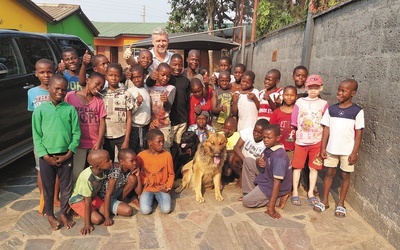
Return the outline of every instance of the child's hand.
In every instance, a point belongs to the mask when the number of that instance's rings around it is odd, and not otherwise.
[[[221,107],[221,111],[225,113],[227,112],[227,106],[226,105],[222,105]]]
[[[64,72],[66,68],[65,64],[63,60],[62,59],[58,65],[58,70],[56,70],[60,73]]]
[[[124,59],[127,60],[132,56],[132,45],[131,43],[130,47],[125,50],[123,56]]]
[[[44,158],[43,159],[47,162],[46,163],[52,166],[59,166],[61,165],[57,162],[57,158],[53,157],[55,156],[46,155],[42,157]]]
[[[281,104],[282,102],[281,95],[277,95],[279,96],[276,96],[274,100],[275,104]]]
[[[157,70],[153,70],[151,74],[149,76],[152,80],[156,81],[158,78],[158,71]]]
[[[112,226],[114,222],[113,221],[111,218],[106,218],[104,222],[104,226]]]
[[[349,165],[354,165],[357,161],[357,153],[351,153],[348,158]]]
[[[214,74],[209,78],[209,82],[213,85],[215,85],[217,80],[216,76]]]
[[[125,72],[125,78],[127,79],[131,79],[132,75],[132,72],[130,71],[131,67],[131,65],[128,65],[128,67],[126,71]]]
[[[250,92],[250,93],[247,94],[247,98],[254,101],[255,98],[257,98],[255,94]]]
[[[87,235],[91,233],[94,229],[95,228],[91,225],[87,225],[86,227],[86,225],[80,230],[80,234],[83,235]]]
[[[129,148],[129,141],[124,141],[121,145],[121,149]]]
[[[270,92],[269,91],[265,91],[264,94],[263,99],[267,101],[270,100]]]
[[[139,107],[143,102],[143,98],[140,93],[139,91],[138,94],[138,95],[136,99],[136,103]]]
[[[265,168],[266,162],[264,160],[264,154],[263,154],[259,157],[261,158],[257,158],[256,161],[257,166],[262,167],[260,168]]]
[[[93,146],[91,150],[96,150],[101,148],[102,140],[100,140],[96,142]]]
[[[198,115],[201,113],[202,109],[201,105],[195,105],[194,110],[194,112]]]
[[[233,93],[232,97],[233,103],[237,103],[239,98],[239,96],[240,94],[236,92],[234,93]]]
[[[269,215],[271,217],[275,219],[280,219],[281,217],[281,215],[277,212],[276,211],[274,207],[273,208],[269,208],[269,206],[266,211],[264,213]]]
[[[320,152],[320,156],[322,159],[326,159],[327,158],[327,154],[326,149],[321,149]],[[350,156],[349,157],[350,159]]]
[[[56,162],[60,165],[56,165],[59,166],[65,161],[72,157],[72,153],[69,152],[64,155],[54,156],[53,156],[56,160]]]
[[[164,103],[168,102],[168,99],[167,92],[165,89],[160,96],[160,101]]]
[[[130,171],[130,175],[133,175],[137,177],[139,176],[140,172],[139,168],[137,168],[135,169]]]
[[[82,58],[82,62],[84,65],[88,65],[91,61],[91,57],[92,58],[87,49],[85,52],[85,53]]]

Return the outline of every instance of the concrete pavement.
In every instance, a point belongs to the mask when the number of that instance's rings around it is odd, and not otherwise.
[[[173,194],[173,212],[167,215],[160,214],[158,207],[152,215],[142,215],[136,212],[131,218],[114,217],[115,224],[111,227],[95,226],[95,230],[88,236],[80,236],[79,231],[83,224],[83,218],[75,218],[76,224],[74,228],[68,230],[64,228],[55,232],[51,231],[46,218],[38,215],[37,210],[39,203],[39,193],[36,187],[36,173],[33,169],[22,176],[1,178],[0,197],[0,249],[149,249],[395,249],[370,226],[347,204],[347,218],[335,218],[334,213],[334,200],[330,201],[331,207],[322,213],[315,213],[307,203],[304,191],[301,195],[302,206],[298,207],[294,206],[288,201],[286,207],[278,210],[283,218],[279,220],[275,220],[264,214],[265,208],[253,209],[244,208],[238,200],[241,191],[232,184],[226,185],[221,193],[225,199],[222,203],[215,200],[213,190],[206,190],[205,195],[206,202],[202,204],[196,203],[193,190],[185,190],[180,194]]]

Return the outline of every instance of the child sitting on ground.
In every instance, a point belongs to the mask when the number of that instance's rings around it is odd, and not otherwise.
[[[111,219],[110,212],[115,215],[127,216],[131,216],[133,212],[132,207],[122,201],[134,190],[135,194],[139,196],[142,191],[142,184],[139,175],[140,170],[137,161],[136,153],[132,149],[124,148],[118,152],[118,159],[119,163],[114,163],[110,170],[107,173],[108,177],[104,182],[98,194],[101,199],[104,200],[104,209],[105,207],[104,215],[105,219],[104,224],[106,226],[110,226],[113,224],[113,220]]]
[[[260,207],[268,205],[267,209],[264,213],[269,215],[271,217],[277,219],[281,218],[281,215],[274,209],[278,198],[281,197],[279,207],[283,209],[285,201],[290,193],[292,188],[292,170],[289,158],[288,157],[283,146],[279,141],[280,133],[280,127],[275,124],[270,124],[263,131],[263,141],[266,148],[263,152],[264,172],[256,176],[254,180],[255,187],[248,194],[243,197],[243,205],[246,207]]]
[[[150,96],[148,92],[144,86],[144,72],[142,67],[138,65],[134,65],[131,69],[132,75],[132,82],[134,86],[130,87],[128,90],[132,95],[133,100],[135,104],[132,113],[132,125],[130,137],[130,146],[135,152],[137,154],[141,151],[147,148],[147,143],[145,137],[149,129],[149,125],[151,117],[151,101]]]
[[[213,115],[212,118],[212,125],[217,133],[223,131],[223,126],[226,119],[230,116],[231,112],[231,104],[232,98],[230,86],[230,75],[228,71],[221,71],[219,75],[219,86],[212,92],[212,96],[211,103],[212,107],[211,110]]]
[[[69,203],[74,212],[84,219],[84,227],[80,230],[80,234],[83,235],[90,234],[94,229],[92,224],[99,225],[104,221],[105,208],[103,200],[97,195],[102,186],[104,181],[107,177],[105,171],[110,169],[112,165],[112,162],[107,151],[100,149],[90,151],[87,159],[90,165],[90,166],[80,173],[75,185],[71,198],[69,199]]]
[[[226,143],[227,155],[226,160],[224,164],[223,172],[224,176],[231,176],[232,172],[232,168],[230,166],[231,162],[232,163],[234,152],[234,147],[237,143],[240,138],[240,133],[236,131],[237,129],[237,120],[232,117],[228,117],[225,121],[223,129],[223,134],[224,132],[226,139],[227,137],[227,145]]]
[[[281,107],[274,110],[271,116],[270,121],[271,124],[277,124],[281,127],[281,131],[280,142],[284,145],[285,149],[288,155],[291,162],[293,158],[293,154],[295,146],[295,128],[291,124],[291,115],[293,111],[295,102],[297,98],[296,91],[296,87],[289,85],[284,88],[283,93],[283,104]]]
[[[211,126],[207,124],[207,122],[209,119],[209,114],[207,111],[203,111],[198,115],[196,117],[196,124],[193,124],[189,126],[188,131],[190,131],[195,132],[198,137],[200,142],[204,142],[207,138],[207,132],[210,132],[215,133],[215,129]]]
[[[335,212],[335,216],[341,218],[346,217],[346,209],[344,205],[345,198],[347,194],[350,183],[350,173],[354,172],[354,165],[357,161],[359,147],[361,142],[364,125],[364,113],[362,108],[352,102],[352,98],[357,94],[358,84],[354,79],[348,79],[340,83],[337,94],[338,104],[330,106],[323,116],[321,123],[324,127],[323,132],[321,150],[321,157],[324,158],[324,165],[326,168],[326,174],[324,180],[324,190],[322,202],[317,203],[314,207],[314,211],[321,212],[330,207],[329,206],[328,198],[331,185],[337,169],[338,163],[340,160],[340,167],[342,171],[342,179],[339,200]]]
[[[140,212],[145,215],[152,213],[152,205],[155,198],[160,206],[161,213],[168,214],[171,210],[171,197],[170,192],[172,188],[174,180],[174,168],[171,153],[164,150],[164,134],[158,129],[150,129],[147,135],[149,149],[143,151],[138,154],[138,159],[141,166],[141,170],[140,177],[143,184],[143,191],[140,198]]]
[[[59,229],[60,223],[54,214],[54,193],[56,176],[58,176],[61,190],[60,219],[66,228],[71,228],[76,223],[67,216],[68,204],[68,200],[72,191],[72,180],[71,178],[73,155],[78,147],[81,134],[78,115],[74,107],[64,102],[63,99],[67,92],[68,83],[62,75],[56,74],[49,79],[49,89],[50,101],[43,103],[35,109],[32,119],[32,132],[35,149],[39,158],[40,173],[43,185],[44,203],[44,208],[43,212],[47,217],[53,231]]]
[[[271,69],[273,70],[268,71],[265,77],[264,81],[265,89],[260,91],[259,95],[260,103],[260,108],[258,114],[258,119],[266,119],[269,121],[273,111],[274,110],[281,105],[282,88],[278,88],[276,84],[279,84],[281,75],[280,71],[276,69]]]
[[[298,195],[298,191],[301,169],[303,169],[307,158],[308,158],[308,165],[310,168],[310,172],[309,176],[310,184],[307,195],[309,204],[313,206],[318,203],[318,199],[314,195],[314,190],[318,175],[318,170],[321,170],[323,166],[320,157],[321,142],[323,129],[320,123],[323,114],[328,107],[327,101],[323,100],[318,97],[323,88],[322,78],[318,75],[312,75],[307,78],[305,85],[308,93],[308,97],[298,99],[295,104],[291,117],[291,124],[297,128],[294,155],[292,163],[294,169],[293,172],[293,194],[291,198],[292,205],[300,206],[301,202]]]

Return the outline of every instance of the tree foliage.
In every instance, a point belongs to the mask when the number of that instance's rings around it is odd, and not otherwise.
[[[171,7],[170,17],[167,26],[167,30],[172,33],[183,32],[198,32],[210,30],[210,24],[213,28],[218,29],[225,28],[227,23],[233,23],[236,27],[240,18],[240,10],[237,9],[243,1],[244,3],[244,10],[243,21],[245,22],[251,20],[252,10],[252,2],[250,5],[248,0],[244,1],[242,0],[169,0]]]

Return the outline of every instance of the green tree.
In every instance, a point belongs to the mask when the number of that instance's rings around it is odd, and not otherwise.
[[[276,3],[276,1],[264,0],[260,0],[257,11],[257,18],[256,27],[257,38],[271,31],[287,25],[293,22],[293,19],[287,7],[281,3]]]

